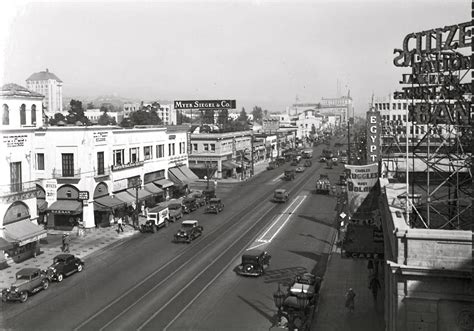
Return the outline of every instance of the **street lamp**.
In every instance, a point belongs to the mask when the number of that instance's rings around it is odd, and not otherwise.
[[[283,317],[282,309],[281,309],[286,298],[286,294],[280,290],[280,283],[278,283],[278,287],[277,291],[273,293],[273,297],[275,305],[278,309],[277,318],[278,316],[278,322],[280,322],[282,315]]]
[[[209,188],[209,180],[208,176],[204,176],[204,178],[207,182],[206,190],[210,189]]]

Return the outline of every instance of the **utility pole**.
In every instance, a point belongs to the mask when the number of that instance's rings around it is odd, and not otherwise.
[[[348,151],[347,149],[348,157],[348,165],[352,164],[351,163],[351,157],[350,140],[350,130],[351,118],[349,118],[347,129],[348,132],[347,133]]]
[[[254,137],[252,132],[251,137],[251,176],[255,175],[254,174],[254,145],[253,147]]]

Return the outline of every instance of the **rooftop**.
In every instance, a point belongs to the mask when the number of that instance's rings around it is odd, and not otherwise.
[[[62,80],[61,80],[53,73],[46,69],[45,71],[41,71],[33,74],[25,81],[38,81],[51,80],[49,79],[55,80],[62,83]]]

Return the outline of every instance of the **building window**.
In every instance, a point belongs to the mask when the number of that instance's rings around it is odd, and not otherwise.
[[[4,104],[3,105],[2,120],[2,124],[5,125],[9,125],[9,109],[8,105]]]
[[[133,148],[130,148],[129,152],[129,157],[130,163],[134,163],[139,161],[139,148],[137,147]]]
[[[399,103],[398,104],[398,110],[401,110],[401,105],[403,104]]]
[[[20,124],[22,125],[26,125],[26,108],[25,104],[22,104],[20,108]]]
[[[403,109],[406,110],[407,108],[407,103],[403,103]]]
[[[198,144],[194,143],[192,144],[193,148],[193,151],[197,152],[198,150]]]
[[[185,154],[186,152],[186,147],[184,142],[181,142],[180,145],[180,154]]]
[[[74,154],[70,153],[63,153],[62,156],[62,176],[65,177],[73,177],[74,175]]]
[[[45,169],[44,162],[44,153],[37,153],[36,156],[36,169],[39,170],[43,170]]]
[[[401,115],[398,115],[398,121],[401,121],[402,119]]]
[[[396,115],[392,115],[392,120],[395,121],[396,121]]]
[[[22,185],[22,177],[21,166],[21,162],[13,162],[11,163],[10,164],[10,175],[11,191],[13,192],[17,192],[21,191]]]
[[[103,175],[105,174],[104,159],[104,153],[103,151],[101,152],[97,152],[97,174],[99,175]]]
[[[209,151],[209,144],[203,144],[204,150],[205,151]]]
[[[175,145],[174,143],[170,143],[169,146],[169,156],[171,156],[175,155]]]
[[[407,117],[405,113],[403,116],[403,121],[406,122],[407,121]]]
[[[216,148],[215,144],[210,144],[210,146],[211,152],[215,152],[216,149],[215,146]]]
[[[152,157],[152,146],[145,146],[144,149],[144,160],[147,160],[152,159],[153,155]]]
[[[36,123],[36,105],[33,104],[31,108],[31,124],[35,125]]]
[[[124,150],[122,149],[120,150],[115,150],[113,151],[114,159],[114,166],[124,165]]]
[[[164,145],[157,145],[156,148],[156,152],[157,158],[163,158],[164,156]]]

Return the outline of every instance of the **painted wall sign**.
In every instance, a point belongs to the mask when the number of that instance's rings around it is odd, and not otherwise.
[[[236,100],[174,100],[174,108],[178,110],[187,109],[236,109]]]
[[[79,191],[78,200],[89,200],[89,192],[87,191]]]
[[[367,114],[367,162],[377,162],[380,160],[381,152],[381,148],[380,133],[381,129],[380,112],[376,111],[368,111]]]
[[[112,171],[122,170],[125,169],[137,167],[143,166],[144,162],[145,161],[136,161],[138,162],[127,163],[129,164],[116,165],[112,165],[111,167]]]
[[[97,132],[94,132],[93,134],[93,138],[95,143],[99,143],[106,142],[108,137],[108,132],[106,131],[101,131]]]
[[[7,148],[24,147],[27,141],[28,137],[27,135],[23,135],[19,134],[21,135],[3,135],[3,140],[4,146],[5,144]]]
[[[117,180],[113,182],[113,192],[121,191],[127,189],[128,187],[128,183],[127,178],[125,178],[123,179]]]
[[[51,204],[57,200],[57,187],[58,187],[56,179],[48,179],[47,181],[46,179],[44,184],[45,190],[45,199],[48,204]]]

